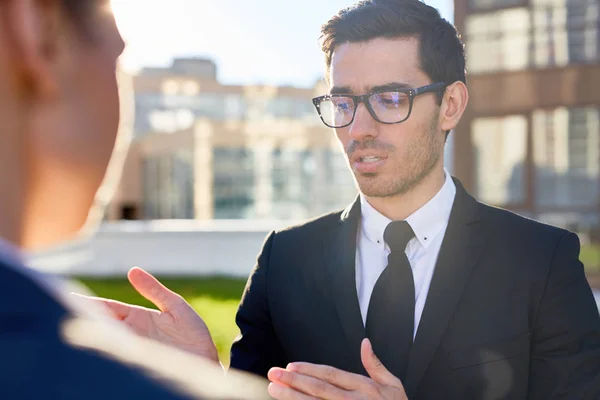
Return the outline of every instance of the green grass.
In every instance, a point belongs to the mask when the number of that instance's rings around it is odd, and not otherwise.
[[[600,245],[594,244],[584,245],[581,247],[580,258],[585,267],[587,272],[591,272],[600,273]]]
[[[246,280],[223,278],[202,278],[170,279],[157,277],[160,281],[172,290],[184,297],[202,317],[208,326],[219,353],[220,358],[225,366],[229,366],[229,353],[232,342],[239,332],[235,323],[235,315]],[[89,288],[95,295],[137,305],[155,308],[151,303],[136,292],[126,279],[80,279],[79,281]]]
[[[220,358],[224,365],[229,366],[229,353],[232,342],[239,332],[235,323],[235,315],[246,280],[223,278],[201,278],[171,279],[158,277],[169,288],[183,296],[203,318],[209,328],[218,350]],[[155,308],[152,304],[136,292],[126,279],[81,279],[80,281],[98,296],[117,300],[132,304]],[[580,259],[585,266],[587,272],[600,273],[600,245],[586,245],[581,248]]]

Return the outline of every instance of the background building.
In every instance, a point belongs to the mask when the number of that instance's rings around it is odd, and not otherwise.
[[[134,78],[135,106],[135,134],[119,189],[108,213],[108,219],[303,219],[345,206],[354,199],[356,190],[332,131],[321,123],[312,104],[312,98],[327,91],[323,82],[317,82],[313,88],[223,85],[218,82],[216,66],[212,61],[203,59],[176,59],[170,68],[146,68]]]
[[[454,171],[467,187],[483,201],[511,209],[517,212],[593,235],[598,230],[600,209],[600,6],[597,0],[455,0],[455,22],[466,44],[470,106],[455,134],[454,153]]]

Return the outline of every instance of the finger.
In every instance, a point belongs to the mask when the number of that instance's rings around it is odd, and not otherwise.
[[[309,396],[290,388],[278,383],[270,383],[268,387],[268,392],[270,396],[278,400],[312,400],[316,398]]]
[[[162,312],[167,312],[175,307],[182,302],[182,297],[177,294],[166,287],[155,278],[154,276],[140,268],[134,267],[128,272],[128,278],[133,287],[145,298],[157,306]]]
[[[309,363],[300,362],[296,363],[292,363],[287,366],[287,370],[299,374],[311,377],[318,379],[345,390],[361,390],[370,384],[370,380],[364,376],[337,369],[330,366],[313,364]]]
[[[283,384],[285,386],[308,395],[320,398],[332,400],[348,398],[349,392],[341,389],[323,380],[310,376],[304,375],[286,370],[281,368],[272,368],[268,374],[269,380],[275,383]]]
[[[77,301],[84,304],[90,308],[103,307],[107,308],[114,314],[116,318],[120,319],[124,319],[128,317],[134,308],[138,307],[117,301],[96,297],[87,296],[75,293],[71,293],[72,295],[77,297]]]
[[[390,386],[403,389],[402,381],[388,371],[375,354],[369,339],[364,339],[361,344],[361,357],[363,365],[371,378],[378,383],[386,386]]]

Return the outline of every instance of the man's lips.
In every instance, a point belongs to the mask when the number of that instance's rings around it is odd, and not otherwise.
[[[383,153],[365,152],[358,152],[351,156],[352,163],[375,163],[384,160],[388,158],[387,154]]]
[[[352,166],[355,171],[362,173],[375,173],[385,164],[387,159],[387,155],[383,154],[374,154],[357,154],[352,157]]]

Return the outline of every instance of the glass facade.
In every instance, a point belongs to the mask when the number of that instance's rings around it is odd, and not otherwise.
[[[513,7],[525,4],[525,0],[468,0],[469,8],[473,11],[486,11],[492,9]]]
[[[212,181],[213,219],[266,219],[295,220],[313,217],[345,207],[352,202],[357,194],[353,178],[342,153],[334,149],[304,149],[284,147],[272,149],[266,153],[242,147],[238,148],[213,148],[211,167]],[[194,206],[194,186],[199,183],[194,181],[192,151],[180,151],[172,155],[165,155],[145,158],[143,165],[143,219],[192,219],[196,217]],[[261,162],[269,168],[260,168]]]
[[[517,8],[492,12],[468,17],[466,24],[466,48],[469,55],[467,59],[467,67],[469,72],[474,73],[492,72],[499,70],[518,70],[527,67],[529,63],[530,38],[527,34],[531,27],[529,12],[527,8]]]
[[[244,148],[213,148],[213,155],[212,163],[213,173],[213,183],[214,219],[243,219],[252,217],[255,203],[254,194],[255,181],[254,168],[254,153]]]
[[[309,98],[298,98],[282,96],[268,99],[258,96],[254,98],[248,98],[244,94],[204,92],[194,93],[189,89],[185,91],[136,94],[136,109],[135,130],[138,137],[150,132],[170,133],[190,128],[195,120],[202,117],[208,118],[213,121],[249,120],[282,119],[300,119],[320,123],[315,116],[315,110]]]
[[[559,208],[576,207],[592,207],[600,201],[599,191],[600,175],[599,171],[600,151],[600,109],[591,108],[560,108],[552,110],[539,110],[534,112],[532,117],[533,129],[536,197],[535,202],[536,208],[553,207]]]
[[[272,176],[273,188],[272,203],[275,217],[279,219],[297,219],[313,217],[337,209],[345,207],[353,200],[357,193],[354,181],[341,152],[327,148],[321,149],[293,150],[278,149],[273,152],[273,172]]]
[[[323,187],[323,195],[324,200],[322,204],[321,213],[329,212],[340,207],[345,207],[353,201],[357,197],[358,192],[354,178],[346,159],[341,149],[323,149],[321,153],[321,157],[323,164],[325,185]]]
[[[535,212],[545,212],[549,210],[575,210],[592,209],[600,204],[600,107],[561,108],[546,110],[534,110],[531,114],[475,119],[471,127],[477,192],[477,196],[485,202],[501,206],[514,205],[518,207],[530,202]],[[528,157],[527,139],[529,122],[531,124],[532,156],[533,163],[532,180],[533,198],[529,200],[527,193],[528,188],[526,165]]]
[[[582,246],[580,258],[587,267],[600,267],[600,229],[600,104],[596,89],[600,64],[600,2],[595,0],[457,0],[455,17],[463,38],[467,55],[467,69],[471,77],[470,90],[477,95],[476,103],[466,115],[470,145],[455,149],[455,166],[458,174],[476,196],[485,202],[510,209],[520,214],[577,232]],[[514,86],[497,84],[500,82],[513,82]]]
[[[276,218],[290,219],[296,217],[304,217],[307,213],[309,199],[306,195],[308,191],[307,183],[314,172],[314,168],[307,169],[306,166],[314,162],[311,152],[300,149],[288,148],[277,148],[272,153],[272,164],[271,181],[272,190],[271,207],[273,216]]]
[[[598,62],[600,58],[600,6],[597,0],[531,0],[529,7],[524,6],[471,14],[466,18],[465,25],[466,48],[468,53],[467,66],[470,73],[482,73],[517,70],[527,68],[540,68],[580,63]],[[472,0],[471,3],[481,3],[474,11],[483,11],[489,8],[517,5],[522,2],[508,0],[509,5],[504,2],[492,1]],[[493,6],[484,7],[483,3],[494,3]]]
[[[498,205],[515,204],[523,204],[526,199],[525,172],[525,165],[527,149],[527,117],[519,115],[494,118],[482,118],[474,120],[471,127],[474,156],[474,167],[476,174],[477,196],[484,202]]]
[[[215,149],[213,161],[214,179],[214,218],[219,219],[300,219],[313,217],[335,209],[344,207],[351,202],[356,195],[354,182],[341,153],[327,149],[306,149],[286,147],[277,147],[267,152],[238,149]],[[268,168],[260,168],[266,164]]]
[[[185,219],[194,218],[194,168],[192,151],[183,149],[171,154],[160,155],[146,158],[143,162],[142,170],[143,184],[143,218],[148,219]]]

